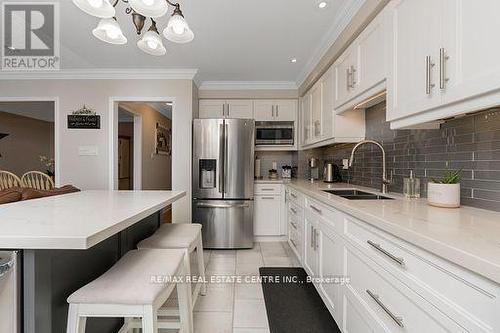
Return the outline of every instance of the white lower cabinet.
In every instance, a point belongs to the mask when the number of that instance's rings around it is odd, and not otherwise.
[[[275,195],[255,195],[254,202],[254,236],[280,236],[280,220],[281,200],[281,196]]]
[[[293,214],[293,223],[303,228],[294,230],[293,240],[299,238],[303,243],[302,265],[309,275],[323,280],[314,282],[315,287],[338,325],[344,333],[385,332],[480,332],[489,333],[500,332],[500,320],[498,316],[500,305],[500,286],[486,279],[410,244],[347,214],[317,201],[295,187],[287,186],[288,198],[293,194],[296,198],[288,203],[287,208],[301,209],[299,214]]]

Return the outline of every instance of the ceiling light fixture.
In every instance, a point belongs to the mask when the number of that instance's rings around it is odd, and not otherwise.
[[[321,9],[323,9],[327,7],[327,3],[326,1],[322,1],[318,3],[318,7]]]
[[[293,58],[291,59],[290,60],[291,63],[296,63],[297,61],[297,59],[295,58]]]
[[[167,26],[163,31],[164,37],[170,41],[177,43],[188,43],[194,39],[194,34],[185,19],[180,7],[180,3],[174,3],[169,0],[121,0],[130,6],[125,9],[126,14],[130,14],[138,35],[141,35],[146,21],[149,17],[152,23],[148,31],[138,40],[137,45],[141,50],[148,54],[157,56],[164,55],[166,51],[157,28],[156,23],[154,19],[166,15],[169,10],[169,5],[174,9]],[[105,42],[112,44],[126,44],[128,39],[124,36],[119,24],[116,19],[116,7],[120,0],[73,0],[74,4],[83,11],[88,14],[102,19],[93,31],[93,35],[97,38]]]

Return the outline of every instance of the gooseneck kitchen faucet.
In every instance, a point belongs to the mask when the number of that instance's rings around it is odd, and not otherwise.
[[[353,147],[350,158],[349,163],[349,167],[352,167],[354,160],[354,156],[355,152],[361,145],[368,144],[373,144],[377,146],[381,149],[382,153],[382,168],[383,166],[382,175],[382,193],[385,194],[387,193],[388,185],[390,185],[391,181],[387,179],[386,164],[386,156],[385,151],[383,147],[379,142],[372,140],[363,140],[358,143]]]

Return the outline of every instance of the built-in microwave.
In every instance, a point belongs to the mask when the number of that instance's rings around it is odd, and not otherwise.
[[[271,122],[256,122],[255,126],[256,136],[255,134],[256,142],[256,146],[269,145],[287,145],[294,146],[294,141],[295,133],[294,122],[284,122],[275,121]]]

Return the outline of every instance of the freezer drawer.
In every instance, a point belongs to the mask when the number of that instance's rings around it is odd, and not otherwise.
[[[202,224],[202,230],[203,244],[205,248],[214,249],[222,249],[253,248],[253,212],[254,210],[253,201],[235,200],[193,200],[193,222]]]

